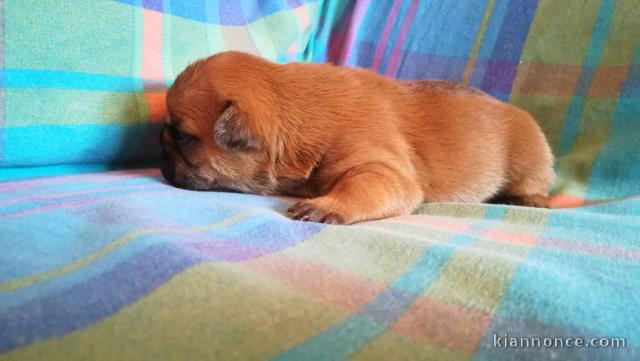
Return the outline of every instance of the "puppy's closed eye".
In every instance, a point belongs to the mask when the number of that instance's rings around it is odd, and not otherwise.
[[[225,104],[226,108],[217,120],[214,129],[214,138],[218,145],[228,150],[256,151],[260,149],[260,143],[251,130],[245,117],[238,108],[237,104],[230,101]]]
[[[192,136],[185,133],[179,129],[175,127],[171,127],[171,131],[174,141],[179,145],[184,145],[190,141],[194,139],[193,138]]]

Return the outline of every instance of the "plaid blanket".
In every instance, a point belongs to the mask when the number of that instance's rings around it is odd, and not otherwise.
[[[640,293],[640,199],[589,206],[578,210],[552,210],[472,204],[426,204],[413,215],[350,226],[330,226],[289,220],[283,215],[291,200],[237,194],[190,192],[166,186],[156,169],[59,177],[0,184],[0,353],[0,360],[170,360],[227,359],[334,360],[351,358],[366,360],[468,360],[637,360],[640,356],[640,313],[636,312]],[[507,347],[509,337],[551,338],[595,340],[591,347]]]
[[[464,0],[181,1],[177,0],[79,1],[66,4],[48,0],[0,1],[0,47],[0,220],[0,360],[235,360],[268,359],[299,360],[640,360],[640,167],[636,140],[640,135],[640,9],[636,1]],[[439,203],[424,205],[412,215],[349,226],[337,226],[291,221],[283,215],[293,199],[222,193],[189,192],[165,185],[156,168],[18,180],[11,179],[108,168],[123,160],[148,161],[156,156],[155,124],[163,112],[162,92],[178,70],[194,58],[227,48],[255,52],[277,61],[312,60],[367,67],[396,78],[443,78],[473,85],[532,112],[544,128],[558,158],[553,204],[562,208],[550,210],[495,205]]]

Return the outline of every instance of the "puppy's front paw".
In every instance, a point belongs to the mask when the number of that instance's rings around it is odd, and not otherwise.
[[[297,220],[308,221],[331,224],[346,224],[344,217],[337,212],[318,205],[312,200],[308,200],[306,201],[298,202],[288,209],[287,213],[292,219]]]

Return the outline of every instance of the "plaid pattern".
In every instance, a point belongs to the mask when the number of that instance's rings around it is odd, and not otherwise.
[[[3,32],[0,55],[0,177],[9,178],[87,170],[107,169],[122,161],[139,162],[154,160],[159,156],[156,125],[165,114],[164,92],[174,78],[188,63],[220,51],[234,49],[258,54],[275,61],[305,60],[304,50],[316,26],[318,3],[306,0],[240,1],[166,1],[154,0],[61,2],[54,0],[27,0],[2,2]],[[50,166],[45,170],[23,168],[33,166]]]
[[[540,0],[432,1],[414,1],[392,0],[382,1],[358,0],[354,1],[332,1],[334,14],[322,18],[320,29],[332,29],[319,34],[324,41],[315,42],[314,60],[370,68],[388,76],[404,79],[437,78],[469,84],[531,112],[541,124],[558,158],[556,169],[559,177],[554,192],[563,195],[561,205],[583,205],[585,201],[629,196],[640,192],[640,158],[637,154],[637,139],[640,135],[640,8],[635,0],[569,1]]]
[[[490,0],[482,1],[392,0],[257,1],[166,1],[74,2],[74,6],[27,0],[4,2],[0,8],[3,36],[0,126],[0,177],[25,176],[25,168],[6,168],[11,165],[53,164],[26,172],[47,175],[75,170],[72,162],[103,162],[81,167],[100,171],[117,159],[150,156],[155,139],[146,136],[155,117],[162,113],[161,91],[189,59],[234,46],[281,61],[299,59],[365,66],[398,78],[441,78],[465,82],[531,111],[542,124],[558,156],[555,204],[559,206],[583,205],[578,209],[546,210],[478,204],[426,204],[412,215],[345,227],[290,221],[282,214],[292,200],[239,194],[190,192],[166,186],[156,169],[66,176],[0,183],[0,360],[182,360],[186,359],[379,360],[640,360],[640,317],[636,308],[640,293],[640,159],[636,154],[640,108],[640,10],[634,0],[568,1]],[[494,342],[505,335],[516,337],[624,338],[625,347],[503,348]],[[120,154],[120,138],[126,142],[132,153]],[[117,23],[123,27],[120,32],[106,32]]]
[[[0,360],[156,360],[217,359],[335,360],[351,358],[366,360],[540,360],[637,360],[640,355],[640,316],[636,308],[640,295],[639,200],[633,199],[574,210],[552,210],[472,204],[432,204],[423,206],[416,214],[352,226],[330,226],[289,220],[283,215],[289,200],[238,194],[189,192],[164,185],[157,170],[88,174],[0,184],[0,332]],[[625,348],[506,349],[494,347],[493,336],[604,337],[626,338]]]

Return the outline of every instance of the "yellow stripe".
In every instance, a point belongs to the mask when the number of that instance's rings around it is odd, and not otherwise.
[[[221,221],[211,224],[202,226],[187,228],[150,228],[133,231],[116,240],[108,244],[99,250],[74,262],[55,269],[26,277],[11,280],[0,283],[0,292],[5,292],[28,286],[38,282],[42,282],[67,273],[75,271],[120,248],[126,244],[138,238],[152,234],[194,234],[211,231],[229,226],[239,221],[249,215],[250,211],[243,211]]]
[[[475,63],[480,47],[483,38],[487,28],[488,24],[494,5],[494,0],[488,0],[484,13],[476,38],[474,42],[473,47],[463,74],[463,78],[462,83],[467,86],[474,69]]]

